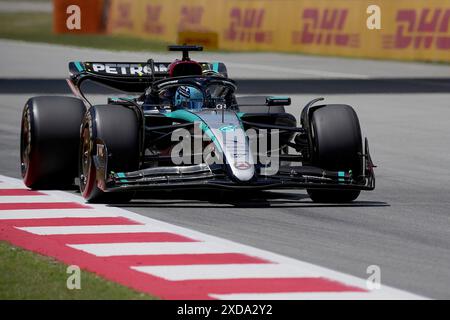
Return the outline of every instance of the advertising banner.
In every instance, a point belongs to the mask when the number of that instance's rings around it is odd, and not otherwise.
[[[185,40],[201,42],[224,50],[296,52],[323,55],[407,60],[450,61],[450,0],[263,0],[111,0],[108,19],[108,32],[115,34],[123,34],[174,43]]]

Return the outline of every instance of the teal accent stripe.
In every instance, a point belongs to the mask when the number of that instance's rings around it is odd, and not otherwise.
[[[82,66],[81,62],[77,61],[75,63],[74,61],[76,68],[77,66],[78,71],[80,72],[84,71],[84,67]]]
[[[126,179],[122,179],[126,177],[125,174],[126,173],[117,173],[117,175],[119,178],[123,178],[119,180],[121,181],[120,182],[124,183],[128,183],[128,180]]]
[[[180,119],[194,123],[195,122],[199,122],[200,124],[200,129],[212,140],[219,150],[221,150],[220,144],[218,143],[217,142],[217,138],[205,122],[198,116],[197,115],[186,110],[177,110],[172,112],[165,114],[164,115],[171,118]]]
[[[218,72],[220,71],[218,71],[219,69],[219,64],[220,63],[216,62],[214,63],[213,64],[213,71]]]
[[[186,110],[178,110],[165,114],[166,117],[172,118],[179,119],[191,122],[197,122],[195,121],[202,122],[203,122],[200,117]]]
[[[343,171],[339,171],[338,174],[338,182],[345,182],[344,176],[345,178],[345,172]]]

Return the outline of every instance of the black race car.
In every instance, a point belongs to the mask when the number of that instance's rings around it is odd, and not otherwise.
[[[374,172],[367,139],[363,142],[358,118],[352,107],[342,104],[320,104],[321,98],[308,102],[301,114],[301,126],[297,125],[296,118],[284,110],[291,102],[290,97],[236,97],[237,83],[228,77],[226,66],[222,63],[199,63],[190,59],[189,52],[203,50],[197,46],[170,46],[170,50],[183,52],[183,58],[170,63],[155,62],[151,59],[144,63],[69,62],[70,76],[67,82],[76,97],[58,96],[42,96],[30,98],[23,109],[21,136],[21,169],[25,185],[31,188],[62,188],[77,182],[83,195],[89,202],[122,202],[130,200],[135,192],[143,190],[185,188],[251,190],[276,189],[306,189],[312,200],[320,202],[347,202],[355,200],[362,190],[373,190],[375,186]],[[80,87],[88,80],[135,95],[110,97],[105,105],[91,105]]]

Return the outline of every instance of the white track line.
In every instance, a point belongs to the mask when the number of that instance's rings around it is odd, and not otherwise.
[[[156,228],[149,225],[91,225],[87,226],[60,226],[38,227],[21,227],[17,229],[29,232],[34,234],[43,235],[60,235],[83,234],[92,234],[115,233],[129,233],[152,232],[163,232],[164,230],[160,228]]]
[[[166,266],[136,266],[131,268],[139,271],[173,281],[182,280],[196,280],[219,279],[259,278],[278,278],[311,277],[320,277],[315,273],[311,273],[309,269],[305,271],[291,265],[275,264],[224,264],[220,265],[188,265]]]
[[[60,198],[50,196],[46,195],[38,195],[34,196],[0,196],[0,203],[39,203],[58,202],[67,202],[67,200]]]
[[[117,217],[117,214],[113,214],[105,212],[99,210],[87,209],[70,209],[58,210],[36,209],[31,210],[0,210],[0,220],[7,219],[25,219],[60,218],[80,218],[113,217]]]
[[[11,184],[3,182],[0,181],[0,189],[16,189],[29,190],[23,186],[23,185],[19,187],[11,186]]]
[[[214,253],[242,253],[276,263],[289,265],[308,273],[315,274],[333,281],[337,281],[348,286],[353,286],[366,289],[366,280],[330,269],[277,254],[272,252],[241,244],[228,240],[154,219],[119,208],[110,207],[103,205],[93,205],[88,206],[113,214],[130,219],[143,224],[149,225],[153,228],[160,228],[165,231],[200,241],[196,243],[141,243],[107,244],[71,245],[71,247],[99,256],[114,256],[139,254],[143,255],[160,254]],[[388,299],[424,299],[424,297],[387,286],[383,284],[381,290],[372,290],[368,293],[354,293],[350,299],[362,299],[366,298],[373,299],[383,298]],[[63,199],[68,202],[74,202],[85,204],[84,199],[78,195],[60,191],[44,191],[54,198]],[[302,299],[310,298],[315,299],[338,299],[347,297],[344,293],[337,292],[335,293],[305,293],[301,295]],[[10,184],[12,188],[23,186],[21,180],[0,176],[0,180]],[[234,296],[228,295],[217,295],[217,297],[228,298]],[[292,296],[289,298],[297,298],[301,296]],[[259,276],[255,272],[254,277]],[[241,299],[246,295],[240,295]]]
[[[345,292],[303,292],[299,293],[295,292],[283,293],[258,293],[236,294],[209,294],[210,297],[221,300],[397,300],[404,299],[398,296],[399,295],[387,293],[381,289],[365,293]],[[419,297],[409,297],[407,299],[419,299]]]
[[[200,254],[223,253],[242,253],[243,249],[234,249],[227,246],[219,245],[215,245],[210,243],[200,242],[194,242],[182,243],[178,242],[174,243],[170,242],[162,243],[146,242],[136,243],[132,242],[130,243],[92,244],[68,245],[71,247],[98,256],[115,256],[138,255],[154,255],[177,254]]]

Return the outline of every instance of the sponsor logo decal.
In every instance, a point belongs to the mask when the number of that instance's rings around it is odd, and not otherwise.
[[[164,25],[162,24],[161,19],[162,21],[161,16],[163,8],[162,5],[147,5],[146,8],[146,19],[144,29],[146,33],[160,35],[164,34],[166,30]]]
[[[149,65],[137,63],[133,64],[121,63],[86,63],[86,71],[93,72],[102,74],[113,75],[132,76],[136,76],[151,75],[151,69]],[[162,64],[155,64],[154,67],[156,73],[166,73],[168,70],[166,65]]]
[[[202,20],[204,13],[204,8],[201,6],[191,6],[185,5],[181,7],[180,15],[180,19],[178,27],[178,31],[190,30],[188,31],[198,30],[196,31],[204,30],[206,29],[202,26]]]
[[[114,27],[119,28],[132,29],[133,27],[132,13],[131,10],[132,10],[131,3],[119,3],[117,8],[118,16],[116,20],[114,22]]]
[[[228,41],[246,43],[244,42],[267,43],[272,43],[272,31],[263,30],[263,24],[266,13],[266,9],[262,8],[247,8],[243,9],[235,7],[231,9],[229,16],[230,18],[230,23],[228,28],[225,32],[225,39]]]
[[[387,35],[383,37],[383,49],[420,49],[422,48],[427,49],[450,50],[450,37],[445,35],[449,31],[450,19],[450,9],[434,9],[426,8],[421,10],[409,9],[398,10],[396,17],[397,30],[395,34]]]
[[[311,44],[322,45],[332,45],[346,47],[360,47],[360,36],[357,34],[350,34],[345,32],[344,30],[349,12],[349,9],[331,9],[305,8],[302,13],[302,18],[303,24],[301,30],[303,31],[294,31],[292,34],[292,43],[298,45]]]

